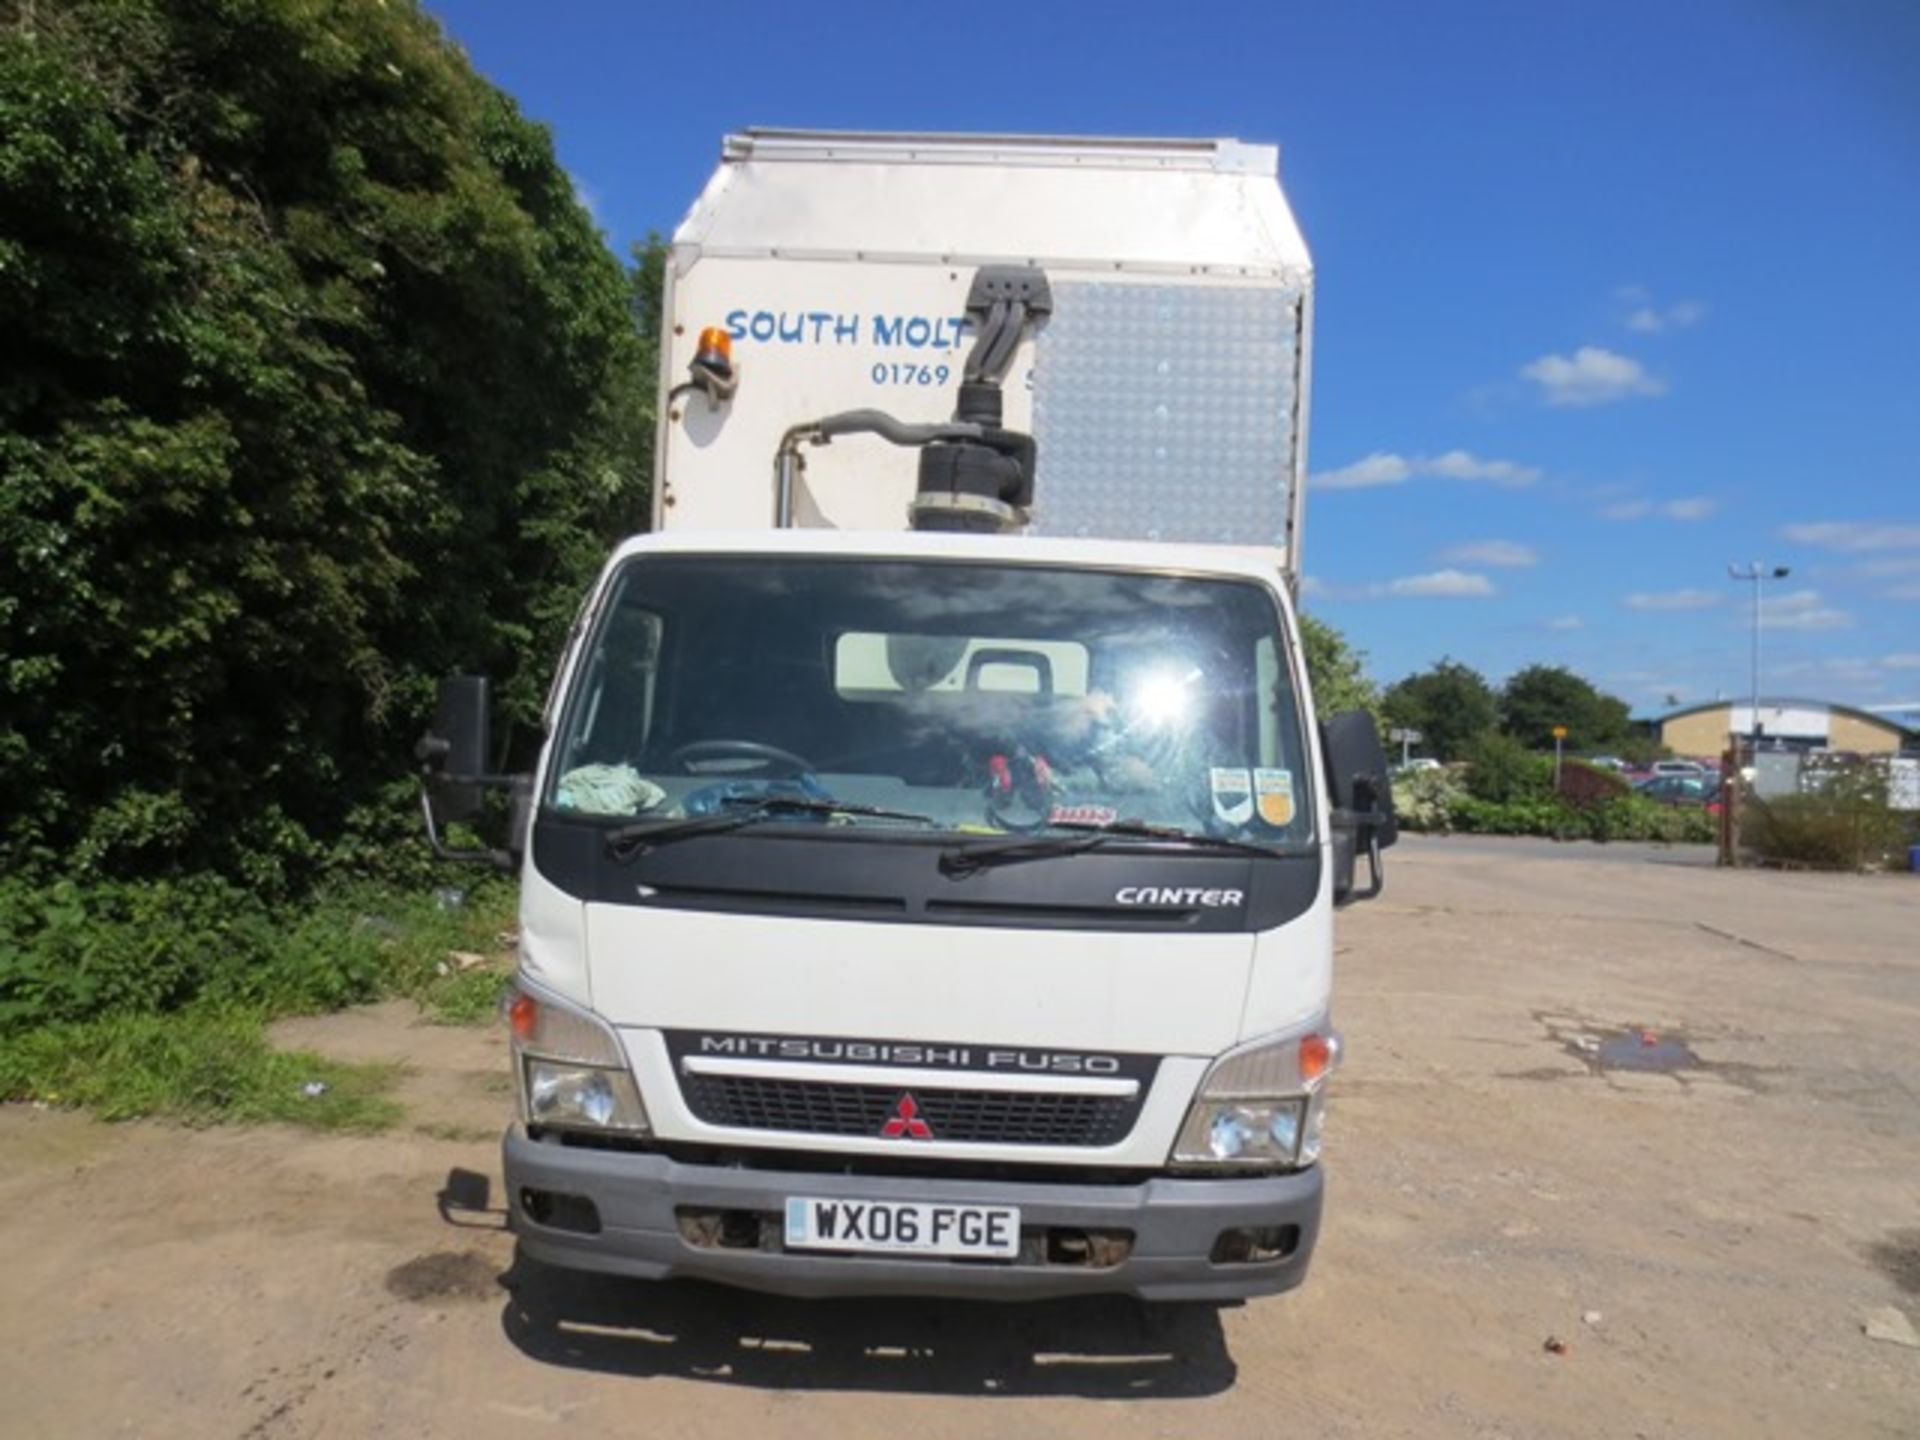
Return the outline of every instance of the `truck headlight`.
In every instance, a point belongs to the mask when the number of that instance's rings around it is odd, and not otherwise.
[[[1331,1031],[1263,1038],[1219,1057],[1202,1082],[1176,1141],[1170,1162],[1177,1169],[1282,1169],[1308,1165],[1318,1158],[1324,1116],[1325,1080],[1337,1063],[1341,1041]]]
[[[523,1121],[548,1128],[647,1134],[651,1126],[618,1037],[603,1020],[516,980],[502,1005],[512,1042],[516,1087]]]
[[[605,1068],[564,1065],[529,1057],[525,1061],[526,1118],[533,1124],[549,1127],[643,1132],[648,1128],[645,1113],[630,1074]]]

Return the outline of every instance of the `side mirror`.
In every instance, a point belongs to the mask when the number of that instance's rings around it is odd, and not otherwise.
[[[456,675],[441,680],[433,724],[415,748],[422,767],[422,809],[429,842],[437,858],[490,865],[510,872],[523,850],[530,817],[530,784],[526,777],[492,775],[488,771],[491,748],[489,683],[484,676]],[[448,848],[441,834],[446,825],[472,820],[481,813],[483,790],[504,787],[513,791],[514,801],[509,850]]]
[[[1398,840],[1387,758],[1373,717],[1366,711],[1352,711],[1333,716],[1320,727],[1332,811],[1335,903],[1341,905],[1377,897],[1384,884],[1380,851]],[[1366,890],[1355,889],[1356,872],[1360,855],[1366,855],[1371,875]]]
[[[481,778],[487,771],[490,742],[490,685],[484,676],[456,675],[441,680],[433,726],[415,749],[422,763],[435,816],[441,824],[471,820],[481,810]]]

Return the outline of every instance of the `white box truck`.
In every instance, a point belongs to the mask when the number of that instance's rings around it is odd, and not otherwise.
[[[485,681],[454,676],[423,749],[429,830],[473,816],[482,786],[511,786],[517,799],[503,862],[521,878],[520,966],[506,1003],[519,1112],[505,1139],[506,1196],[522,1253],[541,1263],[640,1277],[686,1276],[799,1295],[894,1293],[1019,1298],[1116,1291],[1152,1301],[1222,1301],[1287,1289],[1303,1279],[1320,1222],[1326,1088],[1341,1051],[1330,1015],[1334,907],[1375,893],[1394,828],[1378,734],[1364,714],[1316,725],[1296,625],[1312,273],[1268,147],[1235,143],[753,131],[727,139],[719,169],[674,237],[665,303],[654,531],[619,545],[587,599],[557,670],[535,773],[487,776]]]

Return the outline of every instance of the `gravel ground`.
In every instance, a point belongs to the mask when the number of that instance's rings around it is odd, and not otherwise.
[[[500,1226],[494,1142],[506,1103],[496,1034],[425,1026],[399,1005],[287,1025],[285,1039],[349,1058],[406,1057],[409,1126],[377,1138],[99,1124],[66,1113],[0,1108],[0,1433],[24,1436],[700,1435],[1201,1436],[1884,1436],[1920,1435],[1920,1351],[1866,1336],[1867,1315],[1890,1306],[1920,1318],[1920,879],[1721,874],[1666,854],[1412,839],[1391,853],[1388,895],[1343,917],[1336,1011],[1350,1043],[1330,1128],[1328,1225],[1304,1290],[1235,1309],[1156,1315],[1124,1302],[1002,1307],[890,1302],[796,1303],[713,1289],[575,1279],[519,1265]]]

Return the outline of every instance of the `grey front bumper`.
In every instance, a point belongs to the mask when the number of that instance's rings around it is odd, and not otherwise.
[[[662,1155],[575,1148],[531,1138],[516,1124],[504,1139],[504,1171],[512,1226],[527,1256],[552,1265],[650,1279],[688,1277],[795,1296],[900,1294],[1014,1300],[1102,1293],[1131,1294],[1148,1301],[1225,1301],[1284,1291],[1303,1281],[1318,1230],[1324,1182],[1319,1167],[1288,1175],[1223,1179],[1158,1177],[1131,1186],[866,1176],[776,1171],[681,1163]],[[676,1213],[681,1208],[754,1212],[776,1219],[790,1195],[873,1200],[910,1200],[1019,1206],[1023,1232],[1049,1228],[1132,1231],[1129,1256],[1105,1269],[1076,1264],[960,1261],[792,1253],[779,1248],[733,1249],[691,1243],[681,1233]],[[1282,1259],[1216,1264],[1210,1257],[1223,1230],[1293,1226],[1298,1238]],[[600,1230],[589,1234],[535,1221],[524,1204],[530,1192],[589,1200],[598,1214]]]

